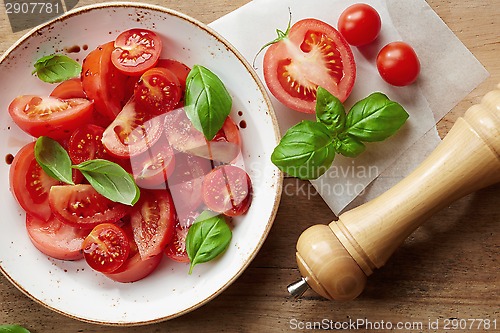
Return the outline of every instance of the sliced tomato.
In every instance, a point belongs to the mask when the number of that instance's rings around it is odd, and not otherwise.
[[[165,135],[162,135],[158,141],[149,149],[142,153],[131,158],[131,166],[133,175],[137,185],[140,187],[148,189],[155,189],[166,188],[167,179],[170,177],[175,167],[175,161],[174,152]]]
[[[148,276],[153,273],[160,263],[162,258],[161,254],[150,257],[144,260],[141,257],[138,253],[133,256],[128,258],[121,267],[111,273],[106,274],[107,277],[117,282],[125,283],[129,283],[138,281]]]
[[[63,260],[78,260],[83,258],[82,245],[85,238],[89,233],[89,231],[76,228],[63,223],[53,216],[46,221],[33,216],[27,213],[26,218],[26,227],[30,239],[36,248],[43,253],[53,258]]]
[[[114,202],[106,198],[100,194],[89,184],[79,184],[75,185],[66,185],[52,186],[49,193],[49,203],[52,213],[63,222],[75,227],[83,229],[91,229],[103,222],[114,223],[118,221],[130,211],[130,207],[123,204]]]
[[[185,263],[189,263],[190,261],[188,255],[186,251],[186,238],[190,227],[184,227],[179,224],[177,224],[175,228],[175,232],[174,237],[172,241],[166,248],[164,252],[167,257],[175,261]]]
[[[310,113],[315,113],[316,92],[319,85],[344,102],[350,94],[354,84],[356,75],[356,68],[353,53],[348,44],[342,36],[335,28],[320,20],[310,18],[296,22],[284,38],[270,46],[265,53],[263,71],[266,84],[273,95],[282,103],[290,108],[301,112]]]
[[[138,107],[148,111],[148,113],[152,115],[159,115],[171,111],[177,106],[181,99],[182,95],[181,86],[175,74],[169,70],[164,68],[154,68],[145,72],[137,83],[134,90],[134,98]]]
[[[239,131],[233,121],[228,117],[225,122],[223,127],[212,141],[207,141],[202,133],[195,128],[183,109],[177,109],[165,115],[164,125],[166,134],[169,141],[173,148],[179,151],[213,160],[218,162],[227,163],[231,163],[238,155],[241,149],[241,142],[239,136]],[[227,130],[228,136],[225,135],[225,130]]]
[[[104,273],[110,273],[116,270],[122,266],[128,257],[130,249],[129,241],[125,232],[123,229],[114,224],[108,223],[103,223],[96,226],[85,239],[82,246],[84,257],[89,266],[95,270]]]
[[[162,50],[162,42],[159,36],[150,30],[142,29],[131,29],[123,32],[117,37],[114,43],[114,49],[111,55],[112,62],[117,69],[129,75],[139,76],[149,69],[154,67],[158,60]]]
[[[82,85],[85,92],[89,99],[94,101],[96,110],[109,120],[114,120],[115,117],[130,98],[132,92],[126,89],[127,76],[121,73],[111,62],[111,54],[114,49],[114,43],[110,42],[100,46],[88,54],[83,62],[82,69]]]
[[[184,91],[185,86],[187,77],[191,69],[186,65],[183,63],[173,59],[160,59],[157,64],[156,67],[168,69],[170,71],[175,74],[181,86],[182,91]]]
[[[131,99],[125,106],[121,112],[117,115],[115,119],[105,130],[102,137],[102,142],[109,153],[114,156],[121,158],[128,158],[144,152],[152,147],[160,137],[163,131],[163,119],[158,117],[154,117],[150,119],[149,115],[136,107],[136,103]]]
[[[48,136],[54,139],[60,139],[69,136],[71,132],[83,124],[90,122],[92,118],[93,107],[93,103],[86,99],[76,98],[64,100],[53,97],[44,97],[33,95],[23,95],[14,99],[9,106],[9,112],[11,117],[18,126],[27,133],[35,137],[44,136]]]
[[[131,213],[131,224],[134,235],[134,239],[138,247],[139,253],[142,259],[146,259],[162,252],[167,244],[172,240],[175,222],[175,210],[173,201],[171,195],[167,190],[150,191],[144,190],[141,193],[141,197]]]
[[[210,173],[206,175],[203,184],[203,200],[209,209],[230,216],[235,216],[243,214],[248,210],[252,200],[252,187],[250,179],[247,173],[242,169],[238,167],[230,165],[224,165],[215,168]]]
[[[46,222],[51,216],[51,211],[48,204],[49,200],[49,194],[50,188],[54,185],[60,185],[61,183],[45,173],[35,159],[34,150],[35,142],[28,144],[21,148],[14,158],[10,167],[10,186],[15,198],[21,207],[29,214]]]
[[[83,88],[82,82],[80,78],[74,78],[62,82],[55,87],[49,96],[61,99],[80,98],[87,98]]]

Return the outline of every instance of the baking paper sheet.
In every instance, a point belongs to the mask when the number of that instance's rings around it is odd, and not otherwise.
[[[406,175],[428,155],[440,141],[434,125],[462,99],[488,76],[487,72],[424,0],[365,0],[379,12],[382,20],[382,30],[376,42],[360,48],[352,47],[357,66],[357,79],[352,93],[345,104],[347,110],[357,101],[376,91],[381,91],[404,106],[410,115],[409,121],[395,136],[381,143],[368,143],[366,152],[354,159],[338,155],[329,171],[317,180],[311,182],[332,210],[337,215],[356,198],[355,204],[360,204],[382,193]],[[285,30],[289,17],[289,8],[292,14],[292,23],[304,18],[313,17],[324,21],[336,27],[337,19],[343,10],[354,2],[345,0],[255,0],[210,24],[216,30],[238,49],[251,64],[262,45],[276,37],[276,28]],[[421,74],[416,83],[407,87],[393,87],[383,81],[378,74],[375,63],[376,54],[387,43],[400,40],[410,43],[415,49],[421,61]],[[290,110],[270,95],[282,133],[303,119],[314,119],[314,115],[307,115]],[[263,81],[262,54],[256,60],[256,71]]]

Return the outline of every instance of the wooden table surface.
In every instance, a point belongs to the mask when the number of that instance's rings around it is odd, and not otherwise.
[[[300,301],[291,299],[286,290],[286,285],[300,277],[295,262],[295,243],[301,232],[312,224],[330,222],[335,217],[318,195],[308,198],[299,191],[300,186],[312,189],[309,184],[292,179],[285,179],[286,186],[298,195],[284,195],[273,227],[261,251],[240,278],[212,302],[182,317],[139,329],[148,332],[190,332],[201,327],[204,332],[279,332],[292,330],[295,323],[328,320],[342,322],[366,318],[369,322],[423,322],[423,329],[412,332],[431,332],[436,331],[428,327],[428,322],[439,320],[441,332],[445,321],[450,318],[469,319],[477,318],[497,320],[497,329],[489,328],[491,332],[500,331],[499,239],[500,231],[500,185],[493,186],[470,195],[456,202],[437,214],[411,236],[386,265],[370,278],[365,292],[355,301],[341,303],[328,301],[309,290]],[[490,77],[454,108],[438,125],[439,134],[445,135],[455,120],[471,105],[478,102],[482,96],[500,82],[500,14],[500,0],[428,0],[429,4],[489,71]],[[1,275],[0,280],[0,323],[19,323],[34,332],[136,332],[138,328],[108,327],[85,323],[71,319],[47,309],[25,296]],[[208,23],[245,4],[248,0],[213,0],[209,1],[172,0],[163,2],[146,1],[175,9]],[[0,15],[0,53],[4,52],[23,32],[12,34],[3,5]],[[82,5],[100,1],[86,0],[78,3]]]

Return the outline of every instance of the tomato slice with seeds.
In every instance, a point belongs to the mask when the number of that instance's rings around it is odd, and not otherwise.
[[[95,270],[104,273],[110,273],[116,270],[122,266],[129,255],[130,248],[129,241],[125,232],[123,229],[114,224],[108,223],[103,223],[96,226],[85,239],[82,246],[84,257],[89,266]]]
[[[174,237],[172,241],[166,248],[164,252],[167,257],[175,261],[183,263],[190,263],[189,257],[186,251],[186,238],[190,227],[184,227],[179,224],[177,224],[175,228],[175,232]]]
[[[136,107],[136,103],[131,99],[125,106],[112,123],[105,130],[102,137],[102,142],[107,150],[110,154],[119,158],[129,158],[144,152],[152,147],[160,137],[163,131],[162,125],[163,119],[159,117],[154,117],[150,119],[149,115]]]
[[[175,209],[173,201],[169,191],[165,190],[150,191],[144,190],[141,193],[141,197],[131,213],[131,224],[134,235],[134,239],[138,247],[141,258],[145,260],[162,252],[167,244],[172,240],[173,236],[175,221]]]
[[[136,103],[139,108],[142,108],[152,115],[159,115],[173,110],[178,104],[182,96],[181,86],[175,74],[169,70],[164,68],[154,68],[145,72],[137,83],[134,90],[134,98]]]
[[[300,112],[315,113],[316,92],[319,85],[344,102],[350,94],[354,84],[356,75],[356,68],[353,53],[348,44],[339,32],[333,27],[322,21],[310,18],[296,22],[284,38],[270,46],[265,53],[263,71],[265,80],[270,91],[279,101],[290,108]]]
[[[173,59],[160,59],[156,65],[156,67],[160,68],[164,68],[174,73],[177,78],[178,79],[181,86],[181,90],[184,91],[185,86],[187,77],[191,69],[186,65],[183,63]]]
[[[74,78],[62,82],[56,86],[49,96],[54,97],[61,99],[80,98],[87,98],[83,88],[82,82],[80,78]]]
[[[52,215],[47,221],[35,217],[28,213],[26,216],[26,227],[30,239],[36,248],[41,252],[53,258],[63,260],[78,260],[83,258],[82,245],[84,240],[90,231],[73,227],[65,224]]]
[[[70,225],[83,229],[91,229],[103,222],[114,223],[118,221],[130,211],[130,207],[123,204],[111,201],[100,194],[89,184],[78,184],[76,185],[64,185],[52,186],[49,193],[49,205],[52,212],[59,220]]]
[[[35,141],[21,148],[14,158],[10,168],[9,179],[10,177],[10,186],[15,198],[21,207],[29,214],[43,221],[48,221],[52,214],[48,204],[49,200],[49,194],[50,188],[54,185],[63,184],[46,174],[42,169],[35,159],[34,151]]]
[[[53,97],[49,97],[32,95],[23,95],[14,99],[9,106],[9,112],[11,117],[18,126],[27,133],[35,137],[44,136],[48,136],[54,139],[60,139],[69,136],[71,132],[83,124],[90,123],[93,113],[93,103],[86,99],[75,98],[64,100]]]
[[[252,197],[252,187],[250,179],[247,173],[242,169],[238,167],[230,165],[225,165],[214,168],[210,173],[206,175],[203,184],[203,200],[209,209],[216,212],[222,213],[229,216],[235,216],[244,214],[248,209],[251,203]]]
[[[162,49],[162,42],[159,36],[150,30],[142,29],[131,29],[123,32],[117,37],[114,43],[114,49],[111,55],[111,60],[114,66],[119,70],[128,75],[132,75],[137,76],[142,74],[147,70],[154,67],[158,60]]]

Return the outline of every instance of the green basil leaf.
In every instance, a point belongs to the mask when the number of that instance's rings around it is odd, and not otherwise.
[[[105,197],[113,201],[132,206],[138,201],[140,194],[139,190],[132,176],[117,164],[103,159],[96,159],[92,160],[86,161],[72,167],[81,171],[83,175],[95,189],[99,193]]]
[[[345,110],[343,105],[338,98],[334,96],[324,88],[318,87],[317,91],[316,104],[316,117],[317,121],[323,123],[332,133],[337,134],[342,132],[345,128],[346,116]]]
[[[190,260],[190,267],[189,274],[191,274],[195,265],[213,260],[215,258],[227,249],[232,237],[232,232],[225,220],[221,215],[212,216],[208,213],[203,212],[189,229],[186,239],[186,251]]]
[[[0,333],[30,333],[30,331],[21,326],[17,325],[0,325]]]
[[[376,92],[356,103],[351,109],[347,116],[346,127],[346,133],[362,141],[372,142],[385,140],[392,135],[405,123],[409,116],[401,105],[391,100],[385,95],[379,92]]]
[[[67,80],[71,78],[77,77],[81,74],[82,66],[76,61],[64,55],[55,54],[43,57],[37,60],[34,65],[35,69],[32,74],[36,74],[39,78],[41,80],[48,83],[56,83],[61,82]]]
[[[36,140],[34,151],[36,160],[43,170],[51,177],[62,182],[69,184],[74,184],[72,177],[72,168],[71,170],[72,163],[68,154],[64,148],[56,141],[48,137],[42,136]]]
[[[335,152],[332,135],[326,126],[322,123],[310,121],[302,121],[288,130],[272,153],[271,158],[272,162],[281,170],[287,173],[291,176],[303,179],[316,179],[329,169],[335,157]]]
[[[336,152],[341,154],[347,157],[352,157],[352,158],[356,157],[366,150],[366,146],[361,142],[357,139],[349,135],[344,136],[340,136],[334,140]]]
[[[186,82],[185,107],[186,113],[195,128],[204,134],[205,138],[210,141],[222,127],[224,122],[231,111],[232,103],[232,99],[221,80],[212,72],[203,66],[195,65],[189,73]]]

